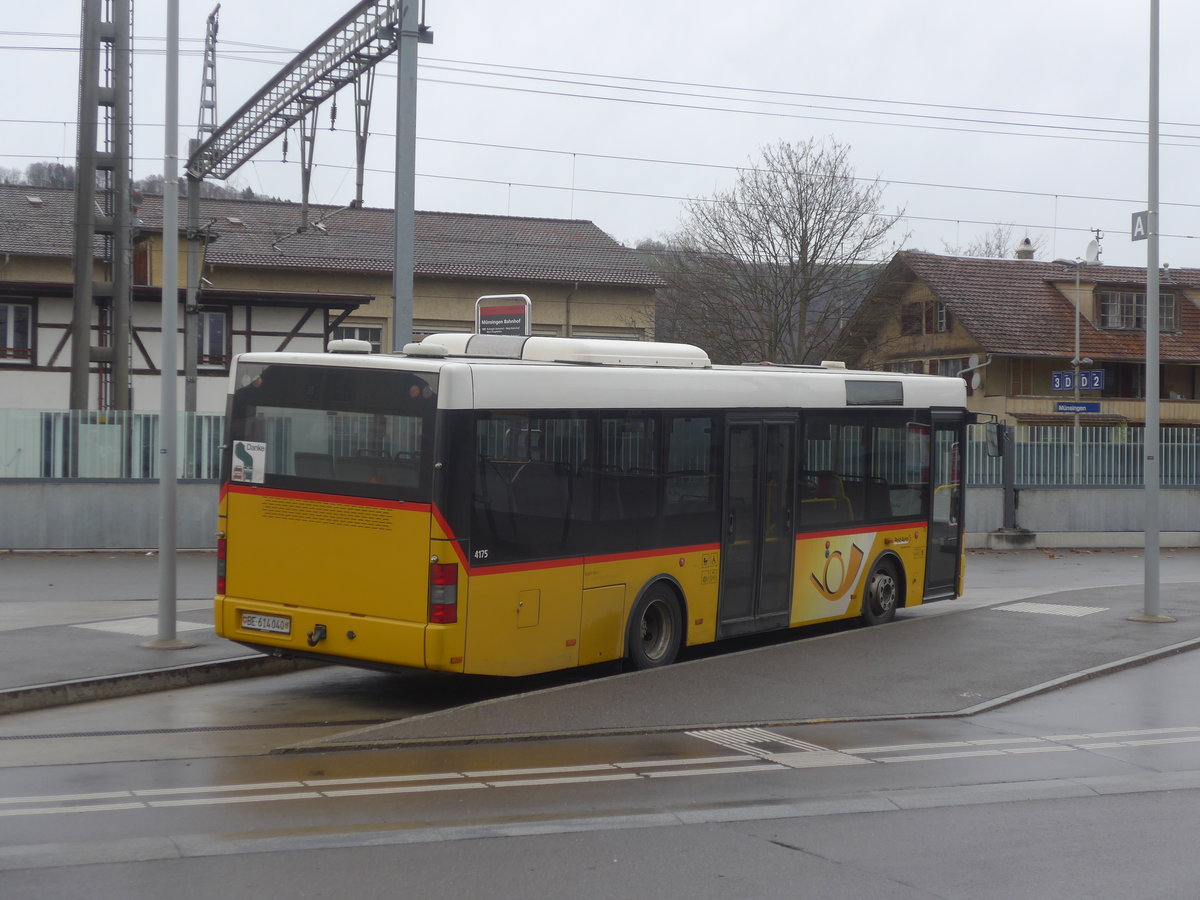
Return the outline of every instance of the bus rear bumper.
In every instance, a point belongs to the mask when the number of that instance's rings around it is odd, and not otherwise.
[[[302,607],[285,606],[218,594],[215,600],[215,622],[218,635],[271,655],[313,659],[374,668],[415,668],[463,671],[461,655],[454,663],[442,655],[441,626]],[[427,658],[427,641],[431,638],[435,645]],[[431,629],[440,634],[427,634]]]

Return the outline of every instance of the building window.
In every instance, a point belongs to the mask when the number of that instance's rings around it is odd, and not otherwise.
[[[365,341],[371,344],[371,353],[381,353],[383,327],[375,326],[338,326],[333,329],[330,340],[351,339]]]
[[[943,333],[947,331],[949,327],[949,314],[945,304],[940,301],[927,306],[927,315],[929,319],[927,333]]]
[[[0,302],[0,360],[16,360],[33,363],[33,324],[32,305],[25,303]]]
[[[198,365],[202,367],[226,367],[228,362],[228,342],[227,313],[223,311],[202,311],[197,314],[196,340]]]
[[[1034,394],[1033,377],[1033,359],[1009,359],[1009,388],[1008,392],[1010,396],[1029,396]]]
[[[1103,328],[1115,330],[1141,330],[1145,328],[1146,306],[1146,296],[1144,292],[1122,291],[1102,291],[1100,295],[1101,323]],[[1171,294],[1160,294],[1159,327],[1160,331],[1178,331],[1175,296]]]
[[[904,336],[941,333],[948,331],[950,318],[945,304],[939,301],[905,304],[901,309],[900,332]]]
[[[1176,331],[1180,330],[1178,320],[1176,313],[1176,299],[1174,294],[1160,294],[1159,300],[1160,302],[1159,314],[1160,326],[1160,331]]]
[[[960,358],[952,358],[940,360],[939,370],[941,375],[946,376],[956,376],[960,374],[962,370],[968,367],[969,361],[965,356]]]

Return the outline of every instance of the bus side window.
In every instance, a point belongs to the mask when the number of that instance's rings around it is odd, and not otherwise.
[[[867,430],[861,423],[835,416],[812,416],[805,421],[800,480],[799,524],[802,530],[850,523],[865,519],[867,503],[866,449],[864,439]]]
[[[577,529],[573,526],[582,513],[590,510],[590,489],[581,476],[582,461],[588,444],[589,424],[586,419],[567,416],[536,418],[527,414],[481,416],[476,428],[477,462],[475,479],[473,540],[487,544],[494,551],[490,559],[519,560],[562,552]]]

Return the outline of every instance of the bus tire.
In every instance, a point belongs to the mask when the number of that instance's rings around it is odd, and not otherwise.
[[[678,597],[670,587],[660,582],[647,588],[637,602],[629,620],[626,643],[626,659],[630,668],[642,670],[668,665],[674,662],[682,643],[683,631],[683,618]]]
[[[893,620],[897,609],[901,601],[901,588],[896,564],[890,560],[883,560],[876,563],[866,581],[863,599],[861,617],[863,624],[870,626],[887,623]]]

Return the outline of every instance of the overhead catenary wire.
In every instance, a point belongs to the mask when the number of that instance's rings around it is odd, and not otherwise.
[[[944,130],[973,134],[1141,144],[1141,132],[1061,123],[1068,122],[1142,124],[1137,118],[964,106],[918,101],[860,97],[656,79],[448,59],[421,58],[422,69],[499,79],[501,84],[423,77],[425,83],[465,88],[502,90],[535,95],[597,101],[644,104],[723,114],[779,116],[854,124]],[[753,167],[527,147],[443,138],[421,138],[421,140],[485,149],[561,154],[595,159],[748,172]],[[536,190],[564,191],[677,202],[710,198],[526,182],[502,178],[482,179],[466,176],[421,173],[419,178],[487,184]],[[1126,204],[1140,201],[1122,198],[900,180],[859,178],[880,184],[1032,197]],[[876,108],[822,107],[815,100],[939,110],[1054,119],[1060,122],[1018,122]],[[274,65],[273,54],[294,55],[293,49],[268,45],[225,41],[224,45],[239,47],[237,54],[221,53],[222,59],[239,59],[238,54],[251,53],[244,61]],[[623,91],[643,96],[617,96],[515,86],[511,81],[565,85],[605,91]],[[956,216],[922,216],[907,213],[900,218],[939,223],[996,225],[996,219],[983,221]],[[786,110],[796,109],[849,112],[877,118],[873,120],[847,119]],[[1091,231],[1087,228],[1062,225],[1034,226],[1008,222],[1009,226],[1054,231]],[[745,107],[676,102],[669,97],[683,97],[725,104],[749,104]],[[70,35],[0,31],[0,35],[74,38]],[[1182,142],[1171,146],[1192,148],[1199,135],[1171,135]],[[163,51],[143,46],[160,38],[141,36],[139,52],[153,54]],[[44,159],[48,155],[2,154],[1,158]],[[13,49],[77,51],[76,47],[24,47]],[[320,163],[316,168],[337,170],[351,167]],[[1005,129],[961,127],[951,124],[1001,126]],[[1170,123],[1181,128],[1200,128],[1192,123]],[[696,91],[718,91],[740,96],[713,95]],[[1175,203],[1170,205],[1186,208],[1200,204]],[[139,127],[156,127],[154,123],[137,123]],[[885,121],[878,117],[899,118],[903,121]],[[70,123],[45,122],[68,128]],[[267,166],[277,162],[261,160]],[[386,170],[368,169],[375,174]]]

